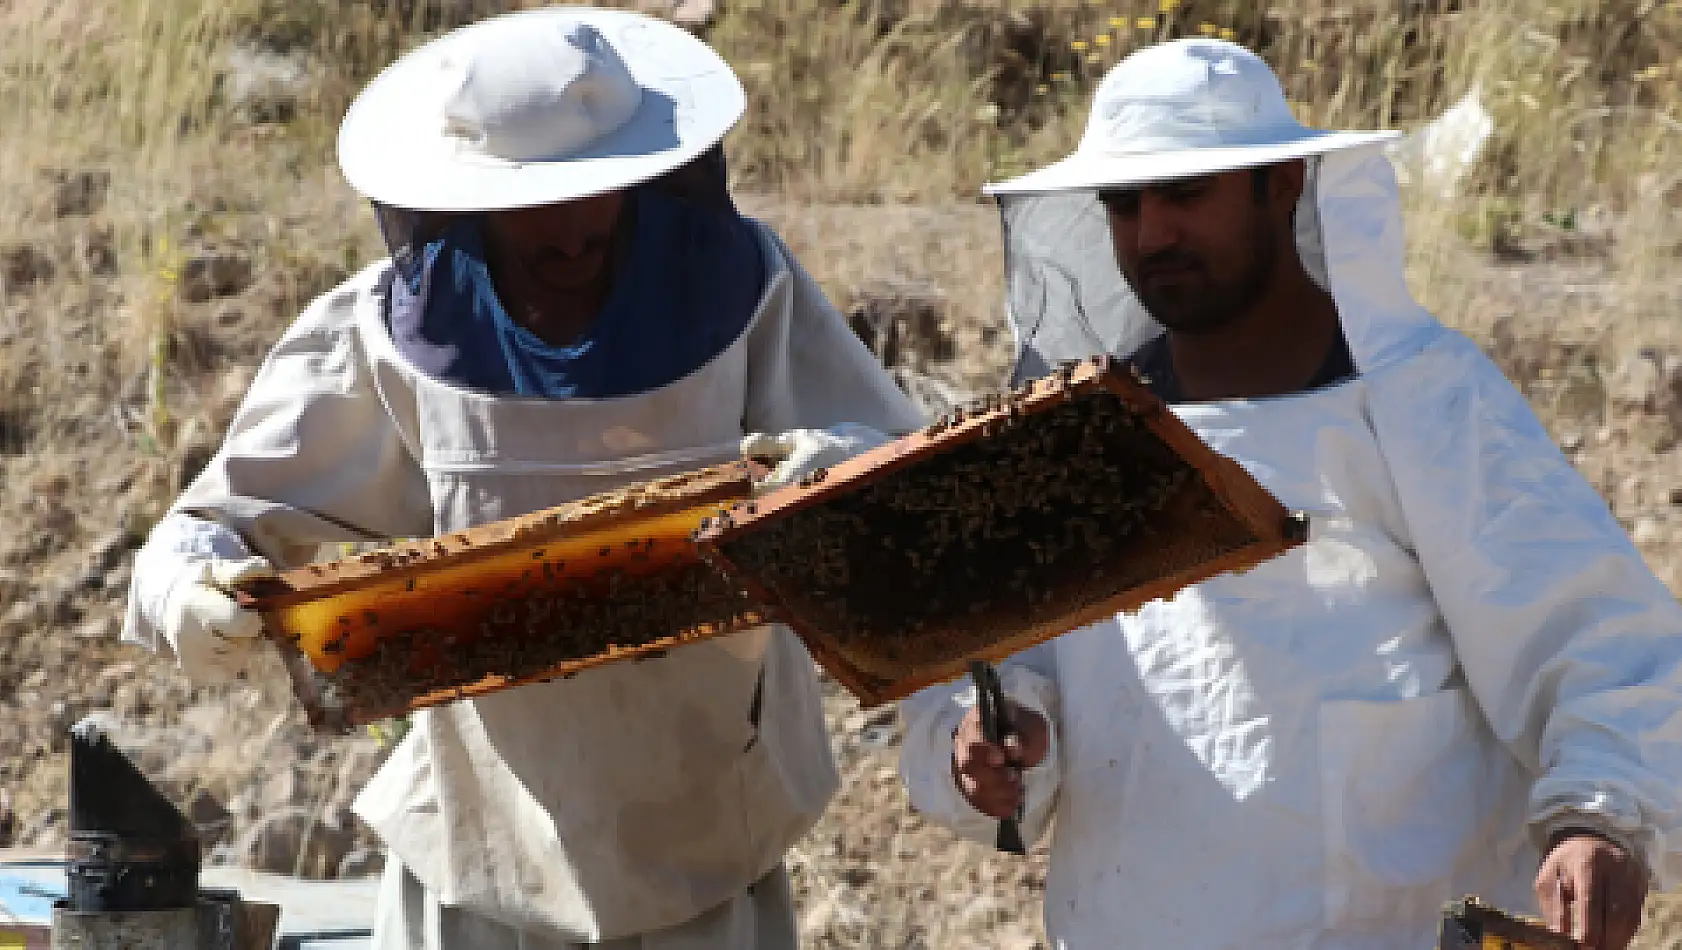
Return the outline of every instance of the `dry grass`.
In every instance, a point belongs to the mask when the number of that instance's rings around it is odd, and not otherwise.
[[[0,519],[23,526],[0,543],[0,696],[12,696],[0,780],[20,808],[59,796],[50,708],[62,674],[75,709],[107,705],[169,721],[184,708],[229,730],[230,747],[252,750],[274,735],[291,750],[255,768],[248,756],[201,756],[200,786],[230,795],[242,782],[268,785],[305,758],[321,784],[290,801],[338,800],[367,742],[303,751],[282,690],[196,693],[144,658],[123,657],[104,637],[122,586],[59,588],[85,571],[90,546],[112,529],[142,533],[219,432],[261,353],[303,302],[380,251],[371,219],[332,167],[333,130],[352,93],[396,54],[444,28],[523,0],[0,0],[0,358]],[[727,0],[707,36],[736,67],[751,91],[748,117],[728,141],[735,182],[751,210],[775,224],[840,303],[871,281],[927,284],[949,309],[960,338],[954,381],[987,386],[1003,365],[994,214],[974,199],[980,185],[1062,155],[1081,133],[1086,95],[1104,69],[1138,45],[1175,35],[1225,35],[1258,49],[1276,66],[1301,117],[1318,125],[1411,128],[1477,86],[1498,127],[1491,147],[1452,201],[1410,191],[1411,276],[1417,293],[1449,322],[1485,334],[1499,313],[1518,312],[1520,335],[1558,357],[1567,342],[1613,358],[1637,345],[1675,346],[1682,201],[1682,7],[1676,0],[1245,2],[1222,0],[1006,3],[1001,0]],[[832,711],[848,777],[843,799],[793,857],[813,946],[1030,946],[1037,937],[1038,862],[1012,862],[954,842],[907,813],[891,775],[891,747],[860,743],[871,724],[838,698]],[[1589,432],[1580,462],[1627,520],[1645,516],[1668,490],[1665,457],[1557,406],[1559,365],[1523,381],[1556,429]],[[252,47],[289,57],[310,76],[297,97],[250,106],[226,64]],[[214,255],[250,265],[251,277],[202,302],[190,287]],[[1646,549],[1673,584],[1682,580],[1673,520]],[[21,818],[32,834],[51,840],[56,828],[48,812]]]
[[[968,201],[982,184],[1061,155],[1081,132],[1085,95],[1102,70],[1137,45],[1174,35],[1224,35],[1257,47],[1276,65],[1303,119],[1343,127],[1407,126],[1441,111],[1476,82],[1498,124],[1497,140],[1470,180],[1470,198],[1413,207],[1416,287],[1453,322],[1477,321],[1436,289],[1442,254],[1458,254],[1458,243],[1424,239],[1442,233],[1494,245],[1528,229],[1562,227],[1593,240],[1616,229],[1608,252],[1633,289],[1669,268],[1681,232],[1682,172],[1664,157],[1682,147],[1682,8],[1674,2],[1473,3],[1173,0],[1095,5],[1049,0],[1025,12],[991,0],[855,0],[845,4],[762,0],[728,4],[707,36],[736,66],[751,90],[750,115],[729,141],[738,186],[799,202],[850,203]],[[114,361],[101,378],[149,377],[145,442],[172,444],[168,364],[177,322],[174,285],[185,259],[215,243],[242,245],[263,274],[306,273],[294,297],[309,294],[378,250],[371,225],[332,171],[332,131],[354,89],[390,58],[432,32],[481,13],[529,4],[507,0],[341,0],[304,4],[283,0],[119,0],[99,5],[18,0],[1,9],[0,117],[10,132],[0,144],[0,246],[29,245],[80,278],[102,263],[122,278],[103,289],[96,329]],[[229,104],[225,65],[238,47],[256,44],[303,57],[316,78],[281,122],[255,123]],[[38,329],[44,360],[0,360],[0,393],[13,415],[51,414],[65,405],[42,381],[78,377],[58,339],[73,319]],[[49,174],[87,170],[112,172],[104,209],[93,221],[55,219]],[[54,443],[65,427],[51,418],[33,418],[28,427]],[[46,292],[82,296],[88,282],[59,280]],[[15,324],[28,316],[13,294],[3,318]]]

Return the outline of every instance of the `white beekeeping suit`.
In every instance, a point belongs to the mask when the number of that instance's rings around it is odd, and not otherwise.
[[[1222,576],[1025,651],[1000,666],[1007,695],[1047,717],[1053,736],[1046,760],[1026,772],[1024,838],[1031,843],[1051,831],[1044,923],[1057,948],[1260,946],[1413,950],[1433,946],[1443,902],[1472,893],[1512,910],[1534,912],[1539,847],[1557,827],[1590,827],[1629,847],[1666,890],[1682,883],[1682,609],[1648,568],[1602,500],[1558,450],[1521,396],[1471,340],[1443,326],[1412,299],[1404,279],[1404,244],[1395,174],[1376,141],[1315,156],[1298,214],[1299,249],[1310,273],[1332,294],[1359,375],[1334,387],[1282,397],[1179,404],[1172,409],[1208,445],[1239,463],[1286,505],[1313,518],[1310,542],[1243,575]],[[902,776],[914,808],[971,839],[992,844],[997,824],[963,799],[952,776],[953,733],[974,696],[957,682],[906,699]],[[1089,352],[1147,338],[1149,322],[1123,284],[1087,293],[1113,300]],[[1002,192],[1007,226],[1078,209],[1068,192]],[[1058,233],[1006,234],[1016,262],[1057,259]],[[1071,312],[1026,313],[1013,295],[1018,324],[1069,325]],[[1062,247],[1070,255],[1110,256],[1107,235]],[[1012,271],[1012,292],[1044,278]]]
[[[837,785],[812,659],[785,626],[765,626],[636,662],[424,710],[354,804],[390,851],[374,939],[380,949],[556,950],[585,944],[649,950],[792,950],[794,917],[782,856],[822,813]],[[124,638],[173,655],[195,677],[216,670],[216,641],[199,628],[233,624],[212,605],[195,613],[218,569],[256,555],[277,568],[297,567],[327,543],[433,536],[741,457],[745,443],[782,450],[808,468],[919,425],[923,420],[773,231],[749,221],[765,279],[744,328],[701,364],[655,388],[600,398],[540,398],[473,391],[424,371],[396,342],[391,325],[410,245],[314,301],[268,354],[214,458],[179,498],[138,555]],[[340,156],[349,178],[376,201],[406,209],[491,212],[583,197],[686,169],[740,117],[745,95],[722,59],[679,28],[630,12],[557,7],[485,21],[421,48],[377,79],[347,120]],[[586,144],[598,153],[543,162],[474,154],[473,149],[544,149],[543,135],[576,134],[604,116],[621,125]],[[470,93],[451,101],[449,124],[433,111],[445,77]],[[436,142],[449,129],[490,130]]]

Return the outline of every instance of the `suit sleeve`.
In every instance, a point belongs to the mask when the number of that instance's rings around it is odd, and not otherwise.
[[[1682,607],[1648,567],[1598,493],[1570,466],[1521,395],[1475,345],[1458,334],[1444,333],[1417,356],[1369,379],[1371,421],[1392,471],[1413,542],[1456,647],[1470,688],[1498,738],[1534,777],[1528,819],[1538,846],[1560,827],[1585,826],[1625,844],[1654,871],[1657,885],[1668,890],[1682,882]]]
[[[172,591],[194,565],[209,557],[235,559],[257,554],[283,570],[310,561],[323,543],[429,536],[433,526],[428,486],[398,422],[413,410],[401,389],[380,386],[360,346],[353,320],[357,291],[342,288],[316,301],[270,351],[244,398],[218,451],[154,528],[136,558],[123,638],[155,649],[167,642],[158,629]]]
[[[968,679],[924,689],[903,700],[899,706],[905,729],[900,758],[900,774],[913,809],[962,837],[991,846],[996,841],[997,821],[973,808],[959,791],[952,771],[953,735],[962,719],[977,699]],[[1053,642],[1046,642],[1017,654],[999,665],[1001,685],[1008,698],[1039,713],[1049,725],[1050,745],[1042,763],[1023,772],[1025,799],[1020,829],[1024,844],[1030,847],[1044,836],[1055,810],[1062,773],[1059,727],[1061,718]]]

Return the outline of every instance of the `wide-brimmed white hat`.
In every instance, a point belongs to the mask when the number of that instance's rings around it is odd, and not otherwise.
[[[563,5],[503,15],[466,26],[406,54],[376,77],[353,102],[339,130],[339,165],[350,184],[369,199],[402,208],[426,211],[494,211],[580,199],[641,183],[686,164],[717,144],[745,111],[745,90],[726,62],[707,45],[674,24],[629,11]]]
[[[1125,58],[1108,72],[1096,90],[1083,137],[1075,152],[1061,161],[1013,180],[984,186],[984,194],[995,195],[1055,192],[1147,184],[1270,164],[1380,142],[1399,136],[1398,131],[1327,131],[1306,127],[1295,120],[1277,77],[1261,58],[1239,45],[1215,39],[1189,38],[1146,47]]]

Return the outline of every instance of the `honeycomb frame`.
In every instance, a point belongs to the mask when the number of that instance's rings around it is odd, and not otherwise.
[[[1445,904],[1439,936],[1437,950],[1581,950],[1582,945],[1570,937],[1547,928],[1544,922],[1533,918],[1516,916],[1491,906],[1473,895]]]
[[[1055,373],[947,414],[929,426],[759,498],[739,504],[702,524],[695,537],[702,557],[763,606],[769,619],[792,627],[822,666],[868,709],[963,675],[972,659],[996,661],[1100,619],[1129,611],[1219,574],[1243,571],[1307,541],[1307,518],[1287,509],[1240,466],[1209,448],[1127,366],[1106,356],[1065,364]],[[890,602],[920,571],[955,578],[953,563],[998,561],[1006,523],[1026,523],[1028,501],[1007,517],[1003,499],[1016,497],[1009,477],[986,478],[982,461],[956,462],[963,453],[991,452],[990,462],[1038,487],[1046,482],[1030,465],[1065,466],[1064,458],[1100,458],[1124,443],[1079,435],[1079,451],[1035,456],[1031,444],[1053,445],[1047,431],[1095,421],[1126,435],[1161,470],[1141,474],[1159,480],[1123,498],[1121,466],[1091,462],[1086,485],[1064,478],[1063,517],[1043,520],[1046,531],[1077,521],[1088,536],[1055,557],[1028,539],[1008,548],[1020,589],[995,580],[930,582],[922,592],[932,597],[956,591],[960,602],[985,594],[989,607],[965,606],[979,620],[956,619],[957,605],[933,620],[930,607],[903,593],[898,614]],[[964,545],[983,538],[993,554],[939,554],[937,564],[905,548],[903,517],[941,535],[939,552],[951,549],[952,532],[939,524],[960,522]],[[1117,542],[1101,539],[1103,512],[1124,511],[1136,535]],[[852,529],[858,538],[875,537],[866,523],[874,517],[882,535],[900,529],[901,541],[864,550],[862,540],[834,542],[832,536]],[[921,508],[909,514],[869,498],[910,498],[915,489]],[[956,513],[959,496],[973,509],[991,512],[991,526]],[[935,473],[944,458],[948,474],[968,465],[968,488],[954,488],[956,476]],[[1092,554],[1083,568],[1070,567],[1067,560],[1083,542]],[[1151,558],[1179,560],[1156,572],[1145,569]],[[1053,505],[1047,488],[1034,503],[1042,513]],[[834,593],[852,583],[851,595]]]
[[[701,560],[691,538],[696,525],[750,495],[761,466],[739,461],[625,487],[536,512],[332,560],[312,563],[243,585],[235,600],[263,616],[266,637],[277,645],[297,696],[314,728],[331,733],[445,703],[572,675],[608,663],[653,659],[678,646],[733,633],[764,622],[754,605]],[[578,644],[592,636],[602,639],[595,650]]]

